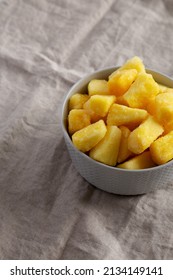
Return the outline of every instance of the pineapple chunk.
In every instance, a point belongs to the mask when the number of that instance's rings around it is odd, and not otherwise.
[[[88,85],[88,92],[89,96],[96,95],[109,95],[110,93],[109,94],[108,82],[105,80],[93,79],[95,80],[91,80]]]
[[[132,152],[136,154],[140,154],[141,153],[148,148],[152,143],[155,140],[162,134],[164,130],[162,126],[151,116],[149,116],[145,121],[134,130],[131,133],[128,139],[128,149]]]
[[[170,125],[173,121],[173,92],[165,92],[156,96],[155,100],[152,105],[152,111],[150,107],[150,110],[157,119],[165,128],[167,131],[170,126]]]
[[[95,95],[91,96],[88,102],[90,103],[90,109],[96,114],[102,117],[106,116],[112,104],[115,102],[116,98],[114,95],[107,96],[105,95]]]
[[[155,116],[156,115],[155,110],[155,106],[156,108],[155,103],[155,98],[152,98],[154,99],[150,101],[147,106],[147,109],[145,110],[149,111],[147,112],[153,116]]]
[[[116,166],[119,168],[128,169],[132,170],[139,169],[141,169],[150,168],[156,166],[152,159],[149,151],[146,151],[141,154],[132,158],[125,162]]]
[[[83,152],[86,152],[93,148],[105,135],[107,130],[106,126],[103,120],[99,120],[99,121],[84,128],[76,132],[72,135],[72,141],[75,147],[79,150]]]
[[[71,97],[69,101],[69,111],[73,109],[81,109],[83,108],[83,104],[89,99],[89,96],[86,94],[77,93],[72,96]]]
[[[173,88],[170,88],[161,84],[157,84],[159,85],[159,93],[170,92],[170,93],[173,92]]]
[[[68,130],[71,135],[77,131],[91,124],[90,119],[90,117],[88,113],[83,109],[73,109],[69,112],[68,119]]]
[[[90,116],[91,120],[91,123],[94,123],[100,120],[101,118],[102,120],[102,117],[94,112],[91,108],[90,103],[90,99],[85,103],[84,103],[83,107],[87,112]]]
[[[150,149],[151,155],[154,162],[159,165],[163,164],[173,159],[173,130],[166,135],[159,138],[151,144]]]
[[[165,128],[164,133],[166,134],[173,130],[173,120],[168,123],[164,125],[164,130]]]
[[[126,69],[136,69],[138,73],[145,72],[145,67],[142,61],[138,56],[135,56],[125,62],[125,64],[120,68],[121,70]]]
[[[124,100],[124,96],[123,95],[116,98],[116,103],[121,105],[128,106],[128,103]]]
[[[128,138],[131,132],[128,128],[124,126],[120,126],[119,128],[120,128],[122,134],[121,139],[120,147],[119,149],[118,158],[117,162],[120,163],[124,161],[132,155],[134,154],[130,151],[129,152],[128,145]]]
[[[116,126],[108,126],[107,128],[107,132],[104,137],[94,148],[90,150],[89,155],[89,156],[95,160],[111,166],[115,166],[116,165],[119,149],[121,138],[121,130]]]
[[[148,114],[146,110],[133,108],[129,108],[129,107],[117,104],[113,104],[111,107],[107,116],[107,124],[110,125],[117,125],[117,126],[121,125],[136,124],[134,125],[139,124],[144,120],[147,118]]]
[[[132,123],[125,126],[130,130],[131,131],[132,131],[138,127],[140,125],[136,123]]]
[[[109,92],[117,96],[122,96],[129,88],[134,81],[137,75],[137,70],[135,69],[130,69],[126,70],[119,70],[113,73],[115,74],[110,76],[112,77],[110,78],[109,79],[108,84],[109,88]]]
[[[120,70],[127,70],[131,69],[129,70],[133,69],[137,70],[138,73],[145,73],[145,67],[142,61],[139,57],[135,56],[125,62],[120,68],[112,73],[109,77],[109,78],[113,77],[116,72]]]
[[[147,108],[148,103],[153,100],[156,95],[157,95],[159,91],[159,87],[157,83],[154,80],[151,74],[150,74],[143,73],[139,74],[134,82],[129,89],[124,95],[124,98],[130,107],[135,108]]]
[[[159,87],[159,93],[162,93],[166,91],[167,87],[163,85],[158,83]]]

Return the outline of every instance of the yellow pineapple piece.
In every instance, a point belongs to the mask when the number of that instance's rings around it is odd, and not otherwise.
[[[123,66],[120,68],[121,70],[126,69],[136,69],[138,73],[145,72],[145,67],[142,60],[137,56],[135,56],[125,62]]]
[[[121,96],[116,97],[116,103],[121,105],[128,106],[128,103],[124,100],[124,96],[123,95]]]
[[[128,139],[128,149],[135,154],[139,154],[146,150],[148,148],[149,148],[153,141],[155,141],[163,132],[164,131],[163,126],[158,123],[153,116],[149,116],[147,119],[134,130],[130,133],[130,135]]]
[[[105,80],[94,79],[90,81],[88,85],[88,92],[89,96],[96,95],[109,95],[110,93],[109,94],[108,82]]]
[[[152,159],[149,151],[146,151],[141,154],[136,156],[121,164],[117,165],[118,168],[129,169],[131,170],[140,169],[150,168],[156,166]]]
[[[124,126],[120,126],[119,128],[120,128],[122,134],[121,139],[121,141],[119,149],[118,158],[117,162],[120,163],[124,161],[129,158],[129,157],[133,155],[133,154],[128,148],[128,138],[131,132],[128,128]]]
[[[173,92],[173,88],[170,88],[164,85],[160,84],[158,84],[159,86],[159,93],[170,92],[170,93]]]
[[[114,95],[109,95],[111,96],[105,95],[92,95],[88,101],[91,110],[96,114],[102,117],[106,116],[112,104],[115,102],[116,98]]]
[[[167,87],[163,85],[158,83],[159,87],[159,93],[162,93],[166,91]]]
[[[89,115],[86,111],[87,110],[81,109],[73,109],[69,112],[68,119],[68,130],[71,135],[77,131],[91,124],[90,120],[90,116]]]
[[[130,130],[131,131],[132,131],[138,127],[140,125],[136,123],[132,123],[125,126]]]
[[[115,166],[116,165],[119,149],[121,138],[121,130],[116,126],[108,126],[107,129],[107,131],[104,137],[94,148],[90,150],[89,155],[89,156],[95,160],[111,166]]]
[[[88,94],[85,94],[77,93],[72,96],[71,97],[69,101],[69,111],[73,109],[82,109],[83,107],[83,105],[89,98]]]
[[[170,122],[164,125],[164,133],[166,134],[173,130],[173,121],[170,121]]]
[[[146,110],[133,108],[129,108],[129,107],[117,104],[113,104],[110,109],[107,116],[107,124],[110,125],[118,125],[116,126],[122,125],[135,124],[135,125],[139,124],[144,120],[147,118],[148,114]]]
[[[153,100],[156,95],[157,95],[159,91],[159,87],[157,83],[154,80],[151,74],[142,73],[138,75],[136,79],[127,92],[123,96],[126,101],[130,107],[135,108],[147,108],[148,103]]]
[[[129,70],[133,69],[137,70],[138,73],[145,73],[145,67],[142,61],[138,56],[135,56],[125,62],[120,68],[112,73],[109,77],[109,78],[113,77],[116,72],[122,70],[127,70],[131,69]]]
[[[138,73],[136,69],[130,69],[126,70],[119,70],[113,73],[115,74],[113,76],[112,74],[108,81],[109,90],[110,94],[115,94],[113,95],[119,96],[123,95],[129,88],[134,81],[137,76],[137,72]]]
[[[84,102],[83,109],[85,109],[90,116],[91,122],[92,123],[94,123],[98,121],[99,120],[103,119],[100,115],[96,114],[91,108],[90,103],[90,98],[85,104]]]
[[[75,147],[79,150],[83,152],[86,152],[93,148],[105,135],[107,130],[106,126],[103,120],[99,120],[98,122],[91,124],[84,128],[76,132],[72,135],[72,141]]]
[[[150,148],[150,152],[153,160],[156,164],[160,165],[165,163],[173,159],[173,131],[170,132],[164,136],[160,137],[155,141],[151,144]]]
[[[152,106],[152,110],[150,109],[157,119],[165,128],[167,130],[171,129],[169,127],[171,126],[172,128],[173,118],[173,92],[165,92],[156,96],[155,100],[151,106],[150,104],[150,107]]]
[[[146,109],[148,113],[152,115],[153,116],[155,116],[156,115],[155,110],[155,97],[151,100],[150,101],[148,104]]]

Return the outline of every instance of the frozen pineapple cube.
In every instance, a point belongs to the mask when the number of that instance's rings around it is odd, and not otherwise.
[[[69,111],[73,109],[81,109],[83,108],[83,104],[89,99],[89,95],[87,94],[76,93],[75,95],[74,93],[73,97],[72,95],[69,101]]]
[[[167,130],[170,125],[173,121],[173,92],[165,92],[156,96],[155,100],[152,105],[152,112],[160,123],[164,126],[166,130]],[[151,104],[150,106],[150,111],[151,109]]]
[[[88,101],[90,104],[90,109],[96,114],[102,117],[106,116],[112,104],[115,102],[116,98],[114,95],[107,96],[105,95],[92,95]]]
[[[95,160],[111,166],[115,166],[117,161],[118,154],[121,138],[121,131],[118,127],[114,126],[108,126],[107,129],[107,131],[104,137],[94,148],[90,150],[89,155],[89,156]]]
[[[152,159],[149,151],[146,151],[141,154],[132,158],[125,162],[116,166],[119,168],[128,169],[132,170],[139,169],[141,169],[150,168],[156,166]]]
[[[120,126],[119,128],[120,128],[122,134],[121,137],[121,141],[118,155],[118,159],[117,162],[120,163],[124,161],[129,158],[129,157],[133,155],[133,154],[128,148],[128,138],[131,132],[128,128],[124,126]]]
[[[136,79],[127,92],[123,96],[126,101],[130,107],[135,108],[147,108],[148,103],[153,100],[156,95],[157,95],[159,91],[159,87],[157,83],[154,80],[151,74],[142,73],[138,75]]]
[[[115,74],[110,76],[108,83],[110,93],[116,95],[116,96],[120,96],[124,94],[129,88],[134,81],[137,76],[137,72],[138,73],[136,69],[130,69],[126,70],[119,70],[113,73]]]
[[[131,69],[129,70],[133,69],[137,70],[138,73],[145,73],[145,67],[142,61],[139,57],[135,56],[125,62],[118,70],[120,71],[121,70],[127,70]],[[113,72],[109,77],[110,78],[114,76],[114,75],[117,71],[117,70]]]
[[[139,124],[144,120],[147,118],[148,114],[146,110],[133,108],[129,108],[129,107],[117,104],[113,104],[111,107],[107,116],[107,124],[110,125],[117,125],[117,126],[121,125],[136,124],[134,125]]]
[[[76,132],[72,135],[72,141],[75,147],[79,150],[83,152],[86,152],[93,148],[105,135],[107,130],[106,126],[103,120],[99,120],[99,121],[84,128]]]
[[[109,95],[110,93],[109,94],[108,82],[105,80],[93,79],[95,80],[91,80],[88,85],[88,92],[89,96],[96,95]]]
[[[154,117],[150,116],[147,119],[134,130],[130,133],[130,135],[128,139],[128,149],[135,154],[139,154],[146,150],[148,148],[149,148],[153,141],[154,141],[162,134],[164,130],[162,126],[156,121]]]
[[[151,155],[154,162],[159,165],[163,164],[173,159],[173,131],[172,131],[167,134],[166,135],[159,138],[151,144],[150,149]]]
[[[77,131],[91,124],[90,120],[90,116],[89,115],[86,111],[87,110],[81,109],[73,109],[69,112],[68,119],[68,130],[71,135]]]

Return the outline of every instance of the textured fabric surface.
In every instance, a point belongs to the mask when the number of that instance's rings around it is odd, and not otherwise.
[[[173,6],[172,1],[140,0],[105,0],[101,1],[97,0],[0,0],[0,259],[173,259],[173,185],[163,185],[163,189],[141,196],[120,196],[107,193],[92,186],[83,179],[74,168],[65,145],[60,123],[61,108],[64,99],[71,86],[79,79],[85,75],[101,68],[120,65],[127,59],[135,55],[141,56],[147,68],[155,69],[173,77]]]

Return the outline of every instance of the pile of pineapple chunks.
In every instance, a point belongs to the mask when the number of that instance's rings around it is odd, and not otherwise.
[[[90,81],[88,85],[88,90],[85,94],[81,93],[76,93],[69,99],[68,131],[76,148],[90,157],[95,160],[110,166],[116,166],[117,168],[134,169],[140,169],[149,168],[163,164],[173,159],[173,89],[157,83],[151,74],[146,73],[145,67],[142,61],[139,57],[135,56],[124,63],[124,65],[110,75],[107,80],[95,79]]]

